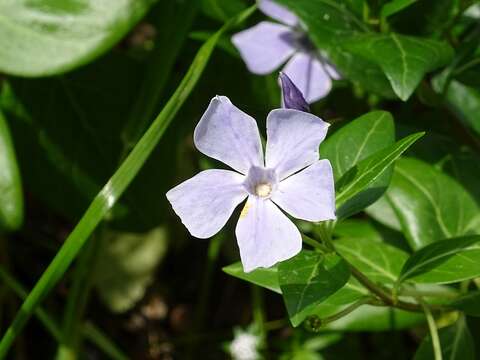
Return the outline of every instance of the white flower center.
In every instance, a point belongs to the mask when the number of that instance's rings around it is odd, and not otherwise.
[[[268,183],[260,183],[255,186],[255,192],[257,196],[262,197],[267,197],[271,194],[272,190],[272,185]]]

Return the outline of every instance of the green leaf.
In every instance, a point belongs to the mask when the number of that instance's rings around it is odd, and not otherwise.
[[[393,89],[399,98],[406,101],[414,91],[426,74],[448,63],[453,58],[453,51],[450,46],[445,43],[433,40],[413,37],[391,33],[387,35],[374,34],[376,35],[359,35],[353,36],[345,41],[343,45],[347,50],[380,66],[384,72],[391,84]]]
[[[0,2],[0,71],[10,74],[30,77],[51,75],[62,73],[89,62],[104,53],[114,45],[144,16],[154,0],[127,0],[123,1],[111,0],[104,1],[86,0],[40,0],[36,1]]]
[[[394,284],[400,274],[402,267],[407,260],[408,254],[399,249],[387,244],[366,238],[359,239],[351,238],[344,238],[334,241],[335,247],[344,258],[368,277],[372,281],[383,284]]]
[[[358,118],[349,123],[337,131],[322,144],[320,150],[321,156],[328,159],[332,164],[335,180],[340,180],[343,175],[364,159],[378,151],[386,148],[394,143],[395,139],[395,132],[393,119],[390,113],[383,111],[373,111]],[[383,173],[378,179],[370,184],[364,191],[370,192],[370,196],[366,197],[361,195],[350,201],[356,203],[356,210],[360,210],[366,207],[376,200],[374,193],[376,193],[377,198],[381,196],[383,192],[389,185],[391,174],[391,168]]]
[[[350,277],[350,272],[347,263],[335,254],[321,254],[316,252],[306,251],[302,251],[300,254],[289,260],[282,262],[278,267],[278,272],[279,282],[291,322],[293,326],[298,326],[311,313],[312,309],[331,295],[343,287]]]
[[[480,290],[475,291],[465,295],[456,299],[456,300],[449,304],[451,307],[464,312],[467,315],[471,316],[480,317]]]
[[[332,165],[335,179],[339,179],[350,169],[360,161],[380,150],[381,150],[393,144],[395,140],[395,129],[392,115],[385,111],[372,111],[350,122],[331,135],[321,144],[320,151],[322,158],[328,159]]]
[[[400,283],[412,278],[415,282],[444,284],[463,281],[480,276],[480,235],[470,236],[447,239],[433,243],[419,250],[412,255],[403,266],[398,282]]]
[[[222,270],[226,273],[237,278],[244,280],[272,291],[281,294],[280,284],[278,278],[278,266],[273,266],[269,268],[260,268],[248,273],[244,273],[241,262],[237,262],[223,268]]]
[[[398,12],[402,11],[402,10],[418,1],[419,0],[392,0],[384,5],[382,8],[381,12],[381,16],[385,18],[397,13]]]
[[[329,324],[325,327],[325,330],[338,331],[346,331],[363,332],[367,331],[372,332],[383,332],[387,331],[408,329],[417,326],[425,321],[423,314],[409,312],[397,309],[386,307],[381,307],[366,305],[363,306],[346,316],[336,321]],[[336,312],[340,311],[345,307],[337,308]]]
[[[469,330],[464,317],[461,317],[454,325],[439,330],[439,336],[443,359],[454,360],[475,360],[475,347],[473,338]],[[434,358],[432,343],[430,336],[427,336],[422,342],[415,355],[414,360],[430,360]]]
[[[397,162],[391,184],[386,194],[388,200],[395,212],[402,226],[403,231],[412,249],[419,249],[433,242],[448,238],[456,237],[478,231],[478,218],[479,208],[469,193],[455,180],[433,167],[419,160],[404,157]]]
[[[23,221],[23,196],[19,170],[18,169],[15,152],[6,121],[0,110],[0,234],[4,231],[13,231],[19,228]]]
[[[359,6],[358,1],[350,0],[348,6],[333,0],[278,0],[279,3],[284,5],[294,12],[307,27],[309,36],[318,48],[328,55],[329,59],[334,63],[344,77],[358,84],[363,88],[386,97],[394,96],[391,86],[379,66],[373,62],[350,53],[343,46],[343,39],[359,33],[369,32],[368,28],[357,16]]]
[[[197,83],[213,51],[218,40],[225,31],[242,21],[252,13],[254,8],[250,8],[231,20],[209,39],[199,50],[190,68],[174,93],[163,109],[129,155],[95,198],[79,222],[75,227],[23,303],[13,322],[4,334],[0,342],[0,358],[5,357],[14,340],[31,316],[35,308],[61,278],[90,236],[96,227],[117,201],[137,174],[150,155],[177,113]]]
[[[406,137],[385,149],[377,152],[361,161],[354,167],[345,173],[337,184],[337,216],[341,218],[363,209],[367,201],[362,199],[360,202],[355,196],[363,192],[362,195],[374,201],[386,190],[386,188],[372,189],[368,190],[368,187],[376,181],[398,158],[404,152],[416,141],[425,134],[423,133],[417,133]]]
[[[449,84],[446,90],[445,98],[447,106],[461,119],[464,124],[474,130],[480,135],[480,119],[478,115],[480,112],[480,91],[476,88],[468,86],[456,80],[452,80]]]
[[[358,239],[360,240],[365,239],[369,239],[376,242],[382,242],[383,240],[380,234],[370,222],[362,220],[356,219],[347,219],[340,222],[335,226],[333,234],[336,238],[341,238]]]
[[[168,241],[166,232],[164,228],[158,227],[144,234],[127,233],[112,231],[104,232],[102,238],[97,240],[101,241],[101,249],[98,255],[98,265],[95,269],[93,277],[94,284],[103,302],[114,312],[124,312],[130,309],[144,296],[146,288],[152,281],[156,268],[166,253]]]

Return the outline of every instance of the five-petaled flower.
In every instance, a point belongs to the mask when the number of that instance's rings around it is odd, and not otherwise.
[[[319,160],[319,145],[326,136],[328,124],[312,114],[294,109],[276,109],[270,112],[267,118],[267,140],[264,158],[259,130],[254,119],[233,105],[227,97],[218,96],[213,99],[194,131],[194,142],[198,150],[210,157],[221,161],[236,171],[212,169],[203,171],[169,191],[167,197],[176,213],[193,236],[200,238],[212,237],[224,226],[236,207],[247,198],[236,227],[236,235],[244,271],[248,272],[260,267],[268,267],[294,256],[301,250],[302,244],[301,234],[294,224],[281,210],[296,218],[314,222],[335,219],[335,196],[332,169],[329,160]]]
[[[233,43],[239,51],[242,58],[251,72],[262,75],[271,73],[290,59],[283,70],[293,81],[304,95],[307,102],[312,103],[326,96],[332,88],[332,80],[341,78],[337,72],[315,48],[311,43],[298,18],[284,7],[277,4],[272,0],[258,0],[258,7],[264,13],[283,24],[266,21],[261,22],[255,26],[236,34],[232,38]]]

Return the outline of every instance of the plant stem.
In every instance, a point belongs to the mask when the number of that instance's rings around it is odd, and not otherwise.
[[[266,334],[265,319],[263,292],[262,288],[261,288],[256,285],[251,285],[252,297],[253,316],[253,320],[260,335],[263,340],[267,339],[266,338]]]
[[[432,342],[432,344],[434,355],[434,359],[437,360],[442,360],[442,354],[440,341],[436,324],[433,315],[429,306],[424,303],[420,299],[420,302],[426,316]]]
[[[368,296],[363,298],[362,298],[357,301],[354,303],[348,306],[343,310],[333,315],[321,319],[321,325],[323,326],[340,319],[348,315],[354,311],[361,306],[366,304],[370,304],[372,300],[372,298]]]
[[[320,250],[322,252],[326,253],[331,252],[331,249],[328,248],[319,242],[303,234],[302,235],[302,241],[307,244],[311,246],[316,249]]]
[[[92,283],[92,277],[94,270],[97,251],[100,238],[91,236],[96,238],[88,242],[86,246],[81,253],[74,274],[72,287],[69,294],[64,316],[63,334],[63,338],[57,352],[57,360],[74,360],[78,357],[79,349],[81,345],[82,329],[82,318],[87,305]]]

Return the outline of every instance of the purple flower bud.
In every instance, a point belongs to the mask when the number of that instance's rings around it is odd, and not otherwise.
[[[304,97],[302,93],[292,81],[285,73],[281,72],[280,71],[279,78],[281,84],[282,96],[282,108],[293,109],[298,110],[306,112],[310,112],[310,108]]]

